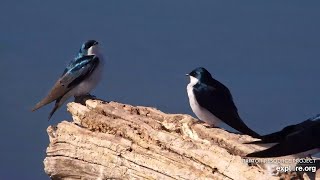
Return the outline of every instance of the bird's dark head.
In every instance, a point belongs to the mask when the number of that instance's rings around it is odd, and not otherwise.
[[[96,54],[98,42],[94,40],[89,40],[85,42],[84,42],[81,47],[79,53],[79,55],[85,56],[83,55],[89,55]]]
[[[186,74],[186,75],[197,79],[198,81],[203,82],[207,81],[208,80],[212,79],[212,77],[210,73],[204,68],[203,67],[199,67],[195,69],[188,74]]]

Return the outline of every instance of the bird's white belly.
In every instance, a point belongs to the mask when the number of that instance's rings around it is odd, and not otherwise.
[[[187,87],[187,91],[189,99],[189,102],[192,110],[195,114],[200,120],[205,122],[209,124],[209,125],[218,126],[216,125],[222,121],[207,110],[201,107],[197,101],[193,92],[193,84],[189,83]]]
[[[83,81],[72,90],[74,94],[74,96],[80,96],[85,95],[89,93],[90,93],[90,91],[94,89],[100,81],[102,76],[103,68],[103,60],[99,58],[100,60],[100,64],[99,62],[98,66],[90,76]]]

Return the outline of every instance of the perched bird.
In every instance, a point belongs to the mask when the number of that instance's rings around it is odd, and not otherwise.
[[[204,67],[200,67],[195,69],[186,76],[190,76],[190,82],[187,86],[187,91],[191,108],[197,117],[201,120],[211,125],[216,125],[222,121],[231,127],[237,130],[242,133],[249,135],[256,138],[260,138],[260,135],[252,130],[243,122],[238,113],[237,107],[235,105],[231,94],[228,88],[218,81],[214,79],[208,71]]]
[[[275,157],[287,156],[292,155],[298,158],[303,158],[320,152],[320,141],[318,140],[320,137],[320,114],[303,122],[298,124],[288,126],[277,132],[262,136],[261,137],[261,141],[250,142],[250,144],[257,144],[276,143],[276,144],[264,150],[248,154],[246,157],[256,157],[260,158]]]
[[[104,60],[101,53],[99,51],[98,42],[94,40],[88,40],[82,45],[78,54],[76,58],[70,62],[62,74],[46,97],[36,104],[32,111],[34,111],[56,100],[53,110],[49,113],[49,120],[54,113],[69,97],[74,96],[76,97],[86,95],[97,85],[101,78],[103,69]]]

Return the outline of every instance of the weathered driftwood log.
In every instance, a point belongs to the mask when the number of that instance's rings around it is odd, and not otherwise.
[[[73,122],[62,121],[56,127],[50,126],[47,130],[50,142],[44,162],[46,173],[53,179],[179,179],[255,179],[280,179],[256,166],[248,166],[241,157],[248,153],[262,149],[258,146],[241,144],[253,140],[250,136],[234,134],[218,128],[208,128],[189,115],[177,114],[166,114],[154,108],[128,105],[114,102],[109,103],[98,100],[86,100],[85,105],[74,103],[68,103],[68,111],[72,114]]]

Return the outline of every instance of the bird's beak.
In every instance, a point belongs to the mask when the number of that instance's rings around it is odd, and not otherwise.
[[[94,41],[94,45],[97,45],[98,44],[97,40],[95,43]]]
[[[189,76],[190,76],[188,73],[184,75]]]

